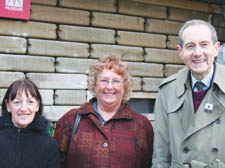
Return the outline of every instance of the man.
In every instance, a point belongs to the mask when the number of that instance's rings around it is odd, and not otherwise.
[[[177,48],[180,57],[187,66],[176,74],[164,80],[159,87],[159,91],[154,108],[155,112],[155,123],[154,127],[155,131],[154,141],[153,168],[225,168],[225,67],[220,64],[214,63],[215,58],[218,54],[220,44],[218,41],[215,29],[212,25],[204,21],[198,20],[191,20],[184,24],[179,33],[179,44]]]

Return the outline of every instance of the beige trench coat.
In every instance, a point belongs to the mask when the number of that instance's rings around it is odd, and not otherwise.
[[[176,74],[166,79],[161,83],[158,96],[155,105],[154,145],[153,162],[152,168],[215,168],[213,167],[221,168],[225,168],[225,66],[219,64],[215,64],[215,73],[212,86],[207,93],[195,114],[194,111],[191,86],[190,87],[189,70],[186,68],[182,69]]]

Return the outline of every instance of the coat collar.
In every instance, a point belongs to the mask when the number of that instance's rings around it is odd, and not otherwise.
[[[190,86],[189,84],[190,80],[189,74],[190,72],[190,70],[186,67],[184,68],[178,72],[177,76],[177,80],[176,87],[177,88],[176,93],[177,97],[178,97],[182,96],[185,92],[186,88]],[[223,93],[225,93],[225,87],[224,82],[225,84],[225,78],[222,76],[225,76],[225,67],[223,65],[216,63],[215,64],[215,72],[213,81],[212,86],[215,84],[217,84],[219,88],[220,88]]]
[[[177,97],[181,97],[185,92],[186,88],[188,87],[188,83],[190,78],[189,77],[189,69],[186,67],[184,68],[178,72],[177,76],[176,89],[177,87],[176,92]]]
[[[122,103],[120,109],[115,115],[112,119],[132,119],[134,118],[134,114],[129,105],[125,103]],[[96,113],[92,105],[93,102],[98,100],[95,99],[97,98],[92,98],[89,102],[84,104],[85,105],[82,105],[80,109],[81,109],[81,114],[85,115],[86,114],[92,113],[96,114]]]
[[[22,130],[27,131],[33,131],[38,132],[45,133],[49,125],[49,121],[43,117],[41,116],[37,117],[36,117],[31,124],[27,125],[29,126],[25,128],[20,129]],[[13,124],[10,117],[6,116],[1,116],[0,119],[0,128],[8,127],[9,128],[16,128]]]
[[[225,73],[225,66],[218,63],[214,64],[216,65],[215,74],[214,78],[213,83],[218,85],[218,86],[223,93],[225,93],[225,77],[224,79]]]

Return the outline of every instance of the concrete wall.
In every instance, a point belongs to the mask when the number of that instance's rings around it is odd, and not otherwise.
[[[178,31],[184,22],[191,19],[201,19],[212,22],[217,28],[219,35],[221,41],[225,41],[225,24],[220,6],[194,2],[190,0],[177,1],[171,0],[164,1],[160,0],[66,0],[31,0],[31,17],[29,21],[25,21],[0,18],[0,103],[7,88],[14,80],[26,77],[34,81],[40,89],[45,107],[44,111],[44,115],[51,120],[55,121],[71,108],[79,106],[90,99],[91,95],[87,88],[87,74],[89,69],[89,65],[96,59],[104,55],[113,54],[118,56],[123,60],[128,62],[131,74],[133,75],[134,88],[133,98],[143,98],[148,99],[156,97],[159,84],[164,78],[169,76],[184,66],[179,58],[176,49]],[[150,114],[148,119],[154,119],[154,116]]]

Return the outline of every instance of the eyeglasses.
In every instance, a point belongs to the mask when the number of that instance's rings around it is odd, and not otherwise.
[[[123,82],[123,81],[118,79],[110,80],[104,79],[100,79],[99,81],[101,85],[107,86],[110,82],[113,86],[118,86],[122,84]]]

